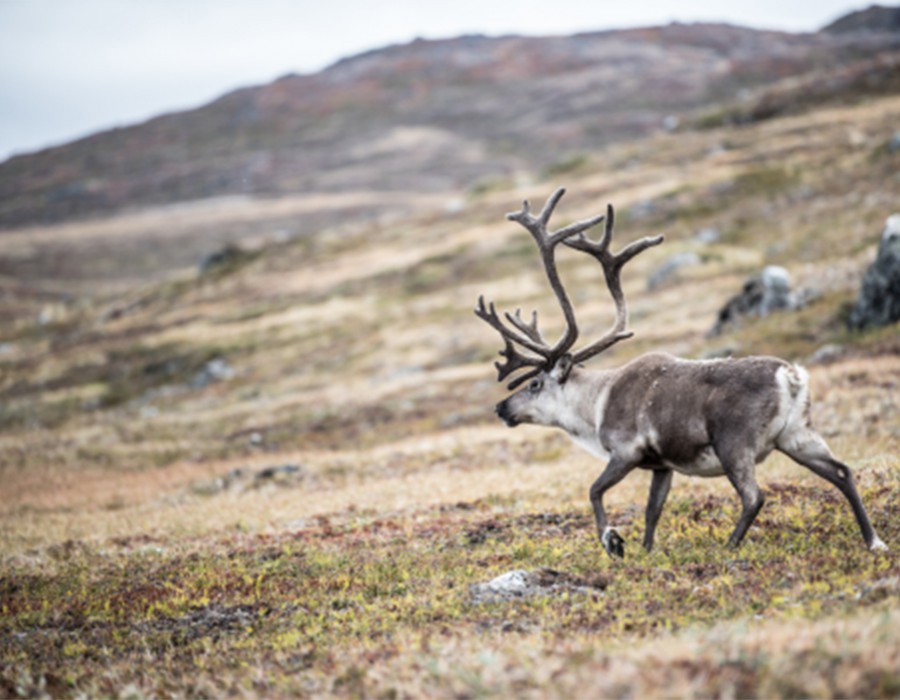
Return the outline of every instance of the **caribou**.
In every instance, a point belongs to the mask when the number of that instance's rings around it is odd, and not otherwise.
[[[550,232],[549,221],[565,190],[561,188],[552,194],[536,217],[525,200],[521,210],[506,216],[526,229],[536,243],[549,285],[558,300],[566,324],[562,337],[551,346],[538,329],[537,311],[526,321],[519,310],[500,316],[493,302],[486,304],[482,294],[474,313],[498,332],[506,345],[499,353],[505,361],[495,363],[499,382],[524,369],[507,387],[511,392],[527,381],[527,385],[496,405],[496,413],[510,428],[525,423],[560,428],[589,453],[609,462],[588,490],[601,544],[610,556],[624,557],[624,539],[609,522],[603,504],[604,494],[636,468],[653,472],[645,514],[644,549],[652,550],[656,528],[675,473],[700,477],[726,476],[741,499],[741,513],[727,544],[737,548],[765,502],[755,475],[756,466],[776,449],[837,487],[849,502],[867,547],[872,551],[888,549],[872,527],[848,466],[835,458],[823,438],[811,426],[808,375],[802,367],[778,358],[764,356],[690,361],[660,352],[644,354],[616,369],[588,370],[583,363],[633,335],[628,329],[628,311],[621,281],[622,268],[634,257],[663,241],[663,236],[640,238],[614,253],[611,249],[615,210],[609,204],[605,213]],[[556,252],[560,244],[598,260],[615,307],[615,321],[604,335],[579,350],[573,350],[579,334],[573,306],[557,271]],[[589,238],[585,232],[603,222],[605,227],[598,241]]]

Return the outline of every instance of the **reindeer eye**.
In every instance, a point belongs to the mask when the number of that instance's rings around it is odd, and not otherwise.
[[[532,393],[536,393],[540,392],[543,386],[543,380],[538,378],[534,378],[529,384],[529,388]]]

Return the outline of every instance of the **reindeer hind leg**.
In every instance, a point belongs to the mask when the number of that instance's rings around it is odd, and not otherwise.
[[[838,488],[850,503],[866,545],[873,551],[888,549],[883,541],[879,538],[871,524],[856,487],[852,472],[848,466],[835,458],[822,437],[809,427],[803,427],[779,438],[777,448],[798,463],[806,467]]]
[[[648,552],[652,550],[656,528],[672,482],[673,471],[669,469],[653,470],[653,473],[647,507],[645,514],[645,533],[643,545]]]

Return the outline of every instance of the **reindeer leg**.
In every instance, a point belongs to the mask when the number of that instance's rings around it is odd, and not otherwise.
[[[656,528],[672,482],[673,471],[669,469],[661,469],[653,471],[647,507],[645,515],[645,532],[643,546],[648,552],[652,550]]]
[[[835,458],[822,437],[817,433],[807,428],[797,435],[785,445],[779,444],[778,449],[799,463],[834,485],[844,494],[852,508],[866,545],[872,551],[887,550],[887,546],[878,536],[871,524],[855,485],[853,475],[849,467]]]
[[[742,505],[742,512],[737,524],[728,541],[728,545],[733,548],[739,547],[748,529],[755,519],[759,511],[762,507],[765,499],[759,488],[755,475],[755,464],[750,457],[738,457],[721,459],[726,475],[740,496]]]
[[[612,556],[624,557],[624,541],[621,537],[613,528],[609,527],[602,501],[604,493],[610,488],[619,482],[634,468],[634,464],[614,455],[613,455],[605,469],[592,485],[590,489],[590,500],[594,511],[598,535],[605,550]]]

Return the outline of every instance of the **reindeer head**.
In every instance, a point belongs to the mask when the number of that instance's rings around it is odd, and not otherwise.
[[[513,427],[522,423],[528,423],[551,426],[565,426],[565,415],[573,404],[569,398],[567,388],[572,385],[567,381],[573,368],[571,355],[565,353],[553,367],[546,370],[542,369],[528,382],[527,386],[496,405],[496,413],[508,426]]]
[[[562,337],[552,346],[544,339],[537,327],[537,313],[533,311],[530,322],[523,321],[520,309],[513,315],[505,312],[506,324],[498,315],[493,302],[486,305],[482,295],[474,312],[501,334],[506,346],[499,354],[507,360],[495,363],[499,382],[520,369],[529,369],[508,384],[510,390],[531,379],[530,385],[497,406],[497,413],[511,426],[523,422],[558,425],[561,408],[571,404],[571,397],[566,397],[566,385],[572,368],[634,334],[626,330],[628,315],[620,278],[621,268],[631,259],[646,249],[662,242],[663,237],[643,238],[632,243],[616,254],[609,251],[614,221],[613,207],[608,204],[606,214],[575,223],[554,232],[548,232],[549,219],[566,190],[559,188],[547,201],[537,218],[530,213],[529,203],[525,200],[521,211],[508,214],[507,218],[520,224],[531,234],[537,245],[549,283],[561,306],[566,322],[566,328]],[[616,305],[616,319],[612,326],[601,338],[578,351],[570,352],[578,337],[578,329],[572,305],[559,277],[555,259],[556,248],[560,243],[591,255],[601,264],[608,289]],[[599,242],[590,240],[583,232],[605,221],[605,231]]]

